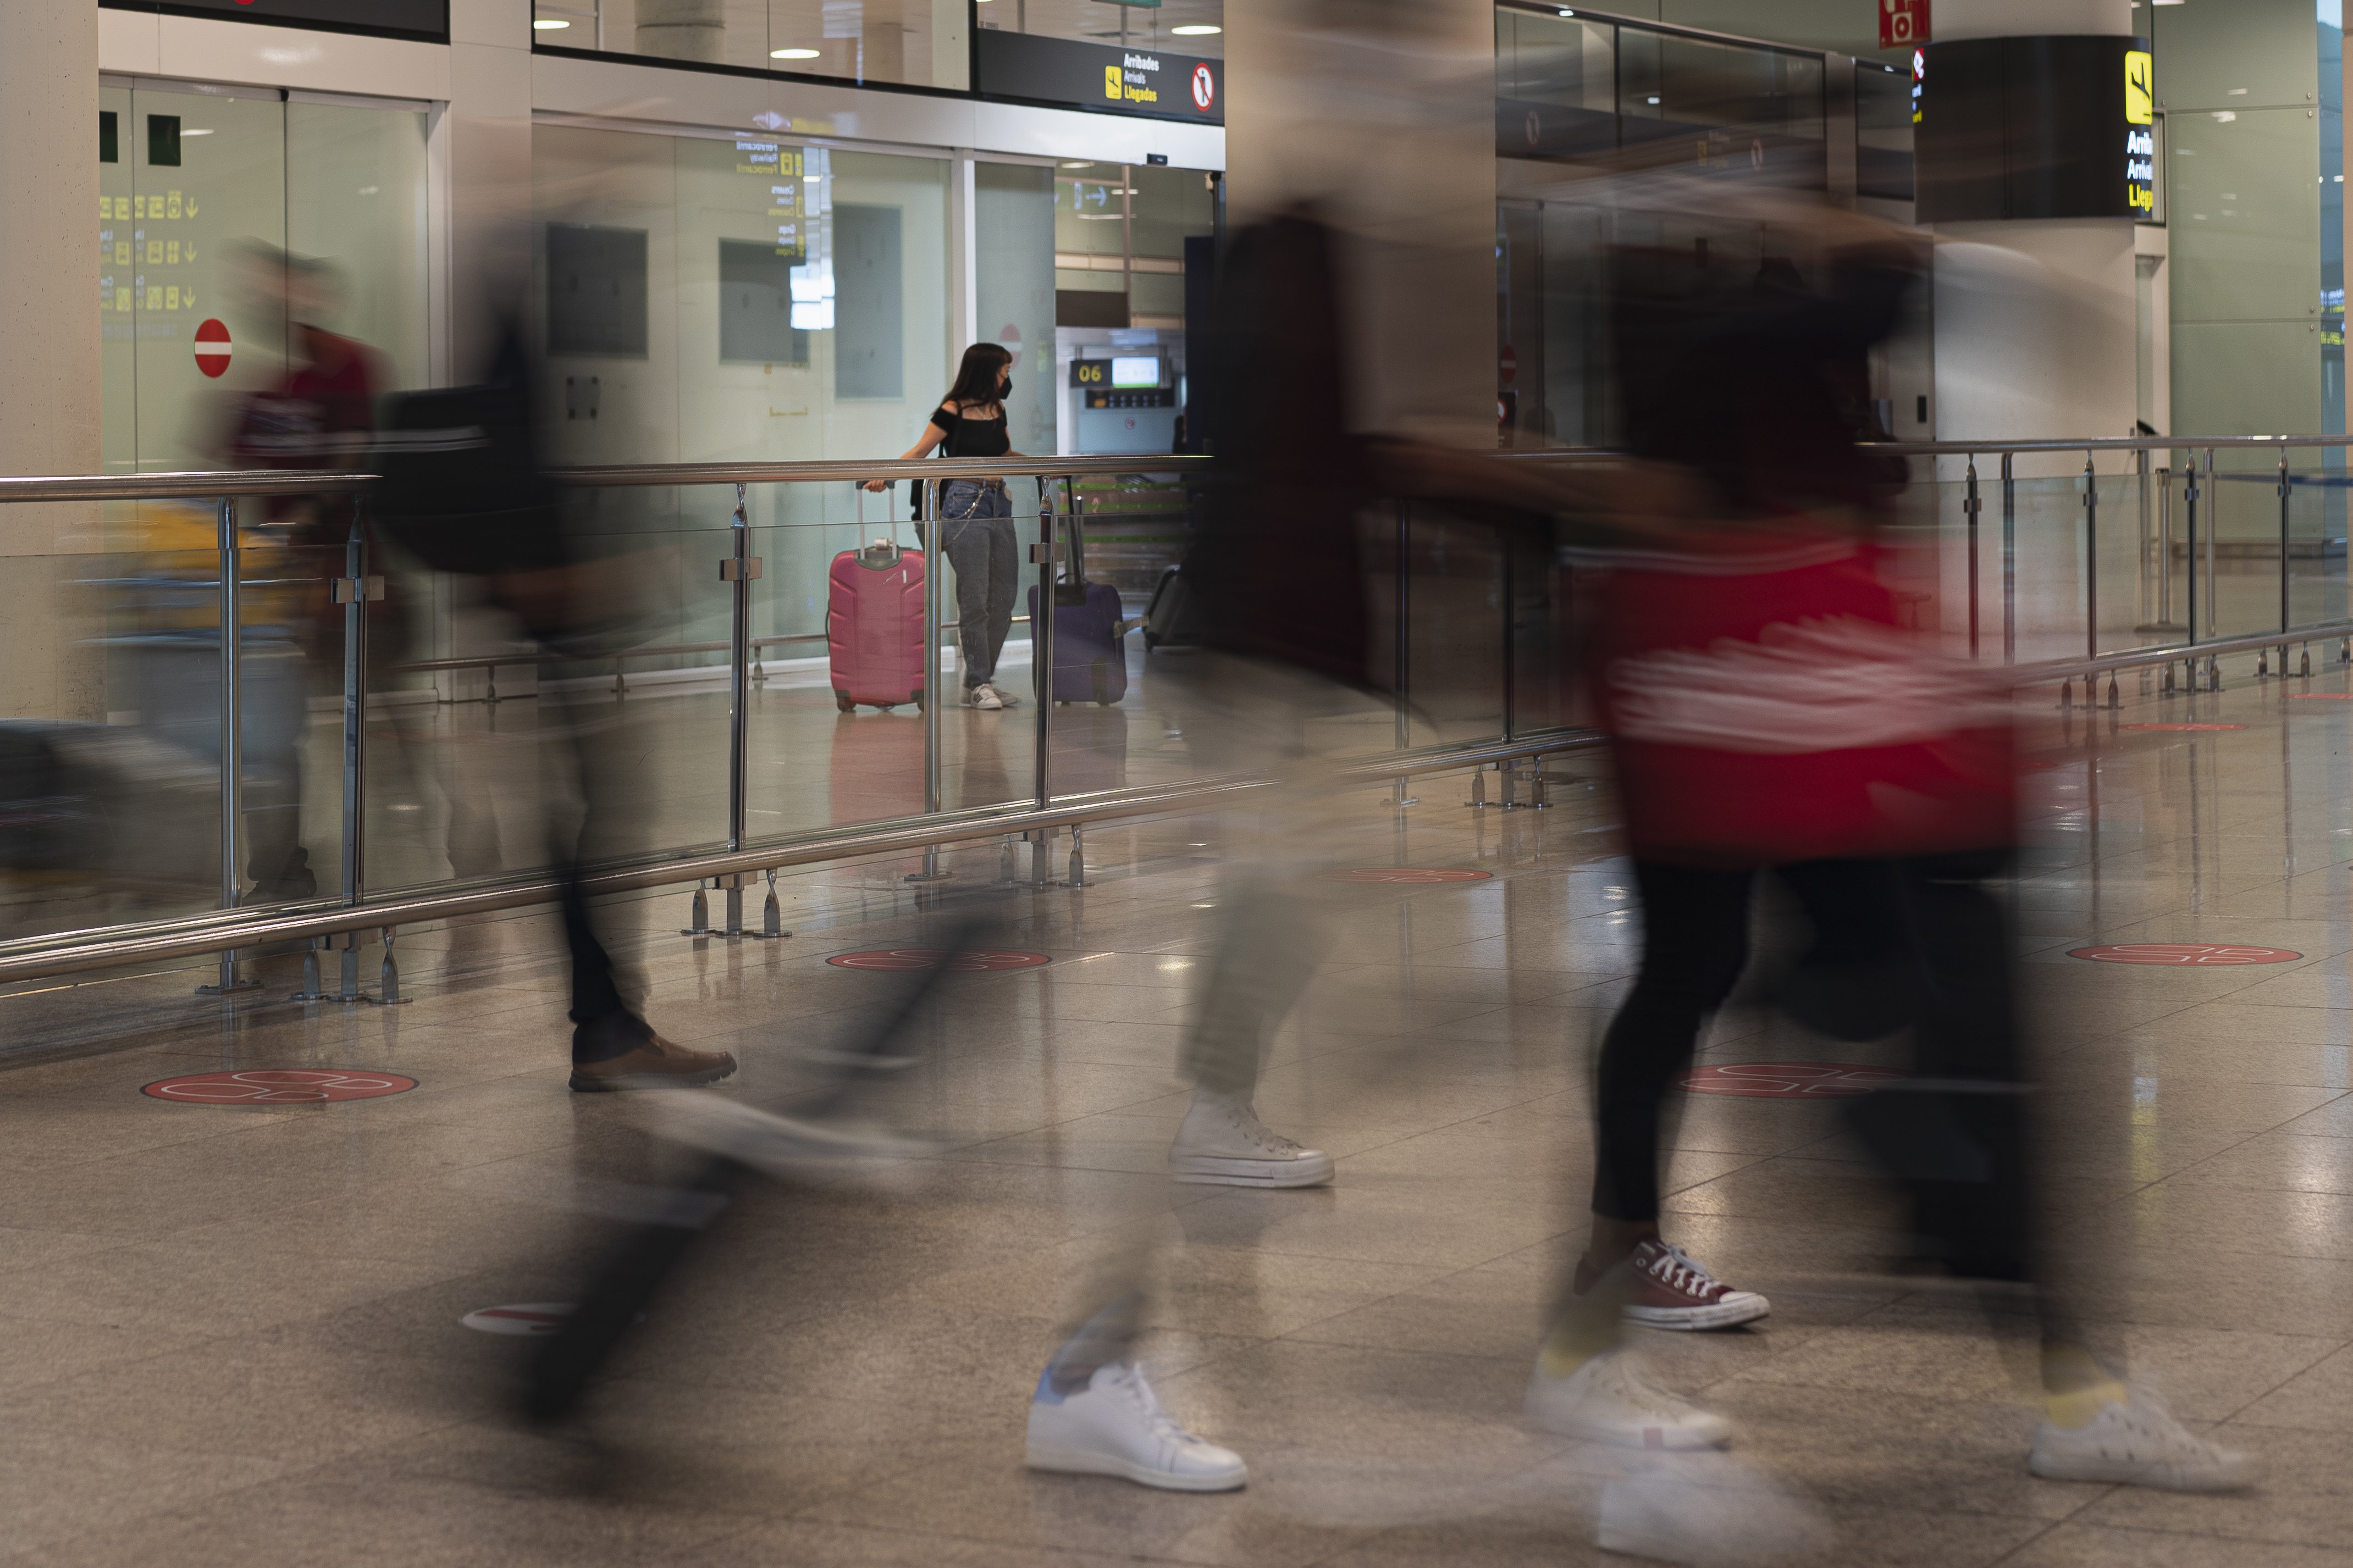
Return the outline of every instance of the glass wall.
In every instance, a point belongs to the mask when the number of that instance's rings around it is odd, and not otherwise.
[[[1504,157],[1609,161],[1625,166],[1667,166],[1802,189],[1822,190],[1826,185],[1824,63],[1818,54],[1695,37],[1574,16],[1567,10],[1505,7],[1496,9],[1496,151]]]
[[[1915,200],[1913,74],[1859,59],[1855,64],[1856,188],[1860,196],[1908,203]]]
[[[884,82],[963,90],[969,82],[969,0],[535,0],[535,41],[543,47],[599,50],[657,58],[831,77],[855,82]]]
[[[365,345],[374,394],[425,382],[427,336],[426,118],[421,111],[287,100],[276,90],[231,92],[102,87],[99,293],[102,349],[104,460],[110,472],[227,467],[239,412],[254,395],[279,388],[305,363],[301,341],[289,344],[290,311],[305,326]],[[290,295],[284,270],[290,265],[304,274],[304,286]]]
[[[1155,0],[1150,4],[1129,3],[1125,0],[976,0],[977,27],[1104,45],[1166,49],[1202,58],[1222,58],[1223,0]]]
[[[1040,453],[1058,451],[1059,399],[1054,358],[1058,186],[1054,170],[1043,166],[983,163],[975,167],[975,244],[979,336],[999,343],[1011,353],[1014,383],[1008,398],[1008,437],[1015,450]]]

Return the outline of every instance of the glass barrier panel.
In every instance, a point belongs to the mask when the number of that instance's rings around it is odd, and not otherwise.
[[[43,574],[55,592],[45,633],[60,678],[47,691],[19,689],[6,729],[11,762],[5,935],[16,937],[203,913],[222,907],[219,562],[215,500],[109,504],[105,552],[20,561],[15,574]],[[256,627],[242,647],[244,760],[249,781],[242,836],[285,845],[296,797],[282,785],[298,771],[291,756],[303,733],[300,661],[279,635]],[[77,688],[102,700],[69,701]],[[248,561],[247,579],[269,563]]]
[[[2353,613],[2353,597],[2349,597],[2346,553],[2348,474],[2340,453],[2306,452],[2291,458],[2290,615],[2292,626],[2345,619]],[[2315,667],[2321,662],[2316,649]]]
[[[1419,503],[1404,509],[1403,545],[1407,657],[1403,665],[1404,744],[1421,745],[1500,739],[1504,735],[1507,699],[1504,552],[1493,526],[1454,519],[1438,509]],[[1388,605],[1376,609],[1375,659],[1395,659],[1395,576],[1392,565]],[[1392,531],[1398,527],[1394,511],[1379,521]],[[1393,542],[1386,553],[1393,563],[1398,552]]]

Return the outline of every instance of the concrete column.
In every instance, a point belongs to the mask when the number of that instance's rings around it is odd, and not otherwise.
[[[2131,431],[2137,415],[2134,225],[2119,217],[1938,224],[1935,274],[1936,437],[1945,441],[2123,436]],[[2081,34],[2124,36],[2133,33],[2130,0],[1940,0],[1933,18],[1936,40]],[[2021,474],[2074,472],[2080,459],[2020,459]]]
[[[0,5],[0,277],[8,304],[0,313],[0,474],[94,474],[100,471],[100,325],[97,315],[98,25],[96,0],[51,0],[43,4]],[[69,557],[101,549],[98,506],[0,506],[0,717],[104,718],[103,666],[92,644],[85,598],[69,585],[85,574]]]
[[[1493,12],[1489,0],[1259,0],[1229,7],[1225,16],[1229,225],[1237,226],[1301,203],[1312,203],[1343,231],[1354,399],[1348,416],[1356,428],[1408,431],[1486,448],[1495,445],[1496,335]]]
[[[450,99],[451,282],[452,381],[461,384],[482,377],[501,316],[527,309],[533,256],[531,91],[531,0],[451,0]]]
[[[635,46],[636,53],[688,60],[714,62],[724,58],[725,0],[638,0],[636,10]]]

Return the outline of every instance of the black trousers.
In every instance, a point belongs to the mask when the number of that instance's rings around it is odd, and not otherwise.
[[[1920,1231],[1959,1273],[2023,1282],[2031,1277],[2025,1068],[2006,920],[1984,881],[2000,869],[2004,858],[1995,853],[1913,860],[1810,862],[1777,871],[1813,921],[1817,953],[1847,969],[1871,963],[1899,972],[1913,1037],[1912,1079],[1855,1103],[1853,1130],[1913,1196]],[[1596,1081],[1597,1164],[1591,1208],[1604,1217],[1636,1223],[1657,1218],[1660,1130],[1664,1098],[1674,1078],[1691,1066],[1699,1035],[1748,964],[1751,902],[1757,873],[1637,862],[1645,948],[1636,984],[1605,1035]]]

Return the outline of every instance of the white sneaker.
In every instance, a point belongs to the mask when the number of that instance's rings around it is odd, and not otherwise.
[[[1626,1456],[1603,1485],[1594,1543],[1608,1552],[1678,1563],[1704,1564],[1708,1568],[1757,1568],[1820,1563],[1836,1540],[1831,1522],[1800,1497],[1726,1454],[1712,1452]]]
[[[965,689],[965,701],[966,705],[978,709],[994,710],[1004,707],[1005,703],[991,684],[985,682]]]
[[[1030,1468],[1058,1472],[1119,1476],[1144,1485],[1168,1489],[1207,1492],[1238,1489],[1247,1484],[1247,1468],[1239,1455],[1187,1433],[1166,1412],[1137,1365],[1122,1361],[1097,1368],[1086,1388],[1068,1394],[1056,1394],[1043,1373],[1029,1410],[1026,1462]]]
[[[1553,1433],[1615,1446],[1669,1450],[1689,1450],[1724,1447],[1733,1434],[1729,1422],[1650,1382],[1634,1353],[1620,1346],[1593,1357],[1567,1376],[1548,1376],[1538,1363],[1524,1398],[1526,1414],[1535,1424]]]
[[[1290,1188],[1314,1186],[1330,1182],[1335,1170],[1332,1157],[1274,1133],[1259,1121],[1249,1100],[1198,1089],[1176,1137],[1170,1158],[1175,1179],[1179,1183]]]
[[[2215,1445],[2185,1429],[2151,1394],[2134,1388],[2127,1402],[2109,1405],[2083,1427],[2063,1428],[2046,1418],[2040,1425],[2030,1453],[2029,1471],[2043,1479],[2138,1485],[2177,1491],[2212,1492],[2242,1489],[2259,1478],[2262,1467],[2253,1456]]]

